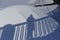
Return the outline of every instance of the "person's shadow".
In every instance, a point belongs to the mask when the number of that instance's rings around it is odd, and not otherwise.
[[[27,40],[29,40],[33,39],[33,34],[32,36],[34,29],[35,31],[35,22],[34,24],[35,19],[31,14],[27,19]]]
[[[4,26],[3,28],[2,37],[1,35],[1,40],[13,40],[15,29],[15,28],[12,24],[8,24]]]
[[[15,31],[15,26],[16,26],[18,25],[6,24],[8,25],[4,25],[3,29],[2,27],[3,31],[1,36],[1,40],[13,40],[14,35]],[[34,21],[35,21],[34,17],[31,15],[30,15],[27,20],[27,40],[29,40],[33,39],[33,34],[32,36],[34,29],[35,31],[35,25]]]

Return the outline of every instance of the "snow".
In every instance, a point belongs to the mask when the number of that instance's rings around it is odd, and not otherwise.
[[[32,4],[46,4],[53,3],[53,1],[51,0],[0,0],[0,7],[3,8],[8,7],[14,5],[26,5],[29,4],[27,5]]]
[[[53,0],[29,0],[31,1],[27,3],[31,5],[42,4],[46,4],[53,3]]]
[[[57,5],[50,6],[40,7],[37,8],[30,5],[30,2],[32,2],[32,0],[1,0],[0,3],[0,27],[9,23],[10,24],[15,24],[19,23],[26,22],[26,19],[32,14],[35,19],[44,18],[42,17],[48,16],[47,12],[48,13],[52,11],[57,8]],[[40,0],[40,3],[38,4],[44,3],[42,4],[47,4],[51,2],[52,3],[54,1],[50,0]],[[33,2],[34,2],[34,1],[33,0]],[[23,7],[23,5],[24,5],[24,6]]]
[[[26,19],[32,14],[35,19],[44,18],[42,17],[48,16],[48,15],[40,11],[39,10],[38,8],[30,6],[20,5],[15,5],[17,6],[13,6],[6,8],[5,9],[0,11],[0,26],[8,24],[15,24],[19,23],[26,22]]]

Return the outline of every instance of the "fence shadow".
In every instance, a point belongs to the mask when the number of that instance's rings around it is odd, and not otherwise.
[[[2,37],[1,35],[1,40],[13,40],[14,32],[15,32],[15,28],[12,24],[8,24],[3,27]]]

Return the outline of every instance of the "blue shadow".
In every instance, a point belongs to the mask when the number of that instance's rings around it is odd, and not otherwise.
[[[31,15],[30,15],[27,20],[27,40],[31,40],[33,38],[32,33],[33,35],[33,30],[35,30],[35,25],[34,21],[35,21],[34,17]]]
[[[13,40],[14,32],[15,32],[15,28],[12,24],[8,24],[3,27],[2,37],[1,35],[1,40]]]

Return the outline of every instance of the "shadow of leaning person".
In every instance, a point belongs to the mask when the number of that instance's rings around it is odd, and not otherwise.
[[[2,37],[1,35],[1,40],[13,40],[15,29],[15,28],[12,24],[8,24],[4,26],[3,28]]]
[[[27,40],[33,39],[33,35],[31,34],[33,34],[33,30],[35,30],[35,25],[34,21],[35,21],[34,17],[31,15],[30,15],[27,20]]]

